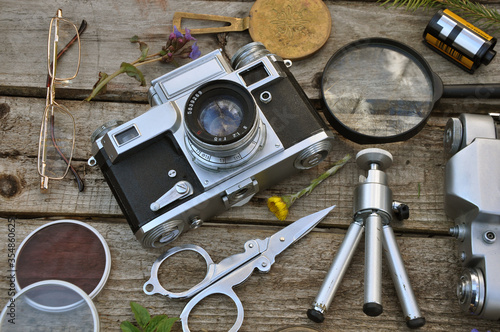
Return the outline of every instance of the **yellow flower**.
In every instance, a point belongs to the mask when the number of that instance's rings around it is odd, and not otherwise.
[[[311,193],[313,189],[329,176],[334,174],[344,165],[345,165],[350,158],[350,155],[346,155],[344,158],[336,162],[332,167],[322,174],[317,178],[312,181],[310,185],[298,192],[294,194],[281,196],[282,197],[274,196],[269,198],[267,202],[268,207],[271,212],[281,221],[285,220],[288,214],[290,206],[299,198],[303,196]]]
[[[288,214],[288,207],[281,197],[273,196],[268,199],[267,204],[270,211],[275,214],[275,215],[280,221],[284,221],[286,218]]]

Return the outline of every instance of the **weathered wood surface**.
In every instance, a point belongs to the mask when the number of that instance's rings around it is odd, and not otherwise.
[[[138,35],[154,50],[159,50],[171,31],[172,16],[175,11],[188,11],[198,13],[212,13],[225,16],[247,17],[253,2],[249,1],[178,1],[156,0],[115,0],[103,2],[91,1],[78,2],[64,8],[64,15],[78,24],[83,18],[88,21],[88,28],[82,37],[82,67],[77,79],[69,88],[74,96],[85,97],[95,82],[99,71],[110,73],[117,69],[122,61],[134,61],[140,54],[136,45],[129,42],[130,37]],[[422,33],[435,10],[409,12],[402,9],[387,9],[376,4],[354,1],[350,2],[326,2],[332,15],[332,34],[326,45],[316,54],[305,60],[295,62],[292,71],[310,98],[319,98],[319,77],[327,61],[334,52],[347,43],[363,38],[374,37],[392,38],[406,43],[422,54],[446,84],[471,83],[494,83],[496,78],[500,76],[500,66],[497,61],[478,70],[476,75],[465,75],[463,71],[423,45]],[[45,55],[49,11],[56,6],[42,1],[25,6],[14,0],[3,0],[2,5],[0,32],[3,37],[0,71],[1,77],[0,90],[7,94],[19,94],[28,93],[45,97],[46,59]],[[136,81],[127,77],[118,77],[109,88],[109,94],[101,97],[110,100],[137,100],[146,101],[146,87],[139,87]],[[238,48],[251,41],[248,32],[236,32],[227,37],[226,53],[230,58]],[[215,35],[200,35],[198,43],[204,54],[222,46]],[[172,69],[171,65],[143,66],[148,82]],[[194,28],[207,23],[194,21],[186,23]]]
[[[156,314],[179,315],[185,302],[144,295],[142,285],[149,277],[150,267],[162,250],[144,249],[135,239],[99,170],[85,165],[90,153],[90,134],[101,124],[112,119],[131,119],[148,110],[146,90],[129,77],[119,77],[110,84],[107,94],[88,104],[80,101],[89,94],[99,71],[114,72],[122,61],[133,61],[138,54],[137,46],[127,40],[136,33],[154,49],[159,49],[171,31],[172,16],[175,10],[243,17],[248,14],[253,1],[194,1],[140,0],[86,1],[56,4],[47,1],[27,2],[3,0],[0,13],[0,31],[3,46],[0,54],[0,217],[17,217],[16,238],[19,242],[32,230],[50,220],[68,218],[83,220],[97,228],[108,241],[113,259],[111,277],[96,301],[104,331],[117,331],[120,321],[133,319],[127,303],[132,300],[146,305]],[[241,331],[273,331],[286,326],[309,326],[322,331],[407,330],[390,277],[385,266],[383,288],[384,314],[376,318],[363,315],[363,243],[359,249],[323,325],[311,323],[305,315],[321,284],[352,217],[353,190],[358,180],[359,171],[353,159],[337,174],[320,185],[310,196],[298,200],[291,209],[287,222],[279,224],[264,204],[269,196],[297,192],[348,152],[353,156],[364,147],[338,137],[338,143],[326,162],[256,195],[248,204],[215,217],[199,230],[187,232],[172,244],[193,243],[203,246],[216,261],[242,251],[245,240],[266,237],[287,223],[333,204],[338,206],[316,230],[281,255],[267,275],[255,274],[236,290],[245,306],[245,322]],[[443,179],[446,160],[442,146],[443,128],[448,118],[462,112],[485,113],[498,110],[499,101],[461,100],[442,100],[422,132],[406,142],[375,146],[389,150],[394,156],[393,166],[387,171],[395,199],[407,203],[411,209],[411,220],[394,223],[403,257],[421,309],[428,321],[422,331],[497,331],[500,323],[474,319],[461,313],[455,295],[455,284],[460,270],[454,240],[446,233],[454,222],[446,217],[443,208]],[[76,22],[85,18],[90,25],[82,37],[82,66],[78,78],[71,86],[59,89],[56,96],[71,109],[77,124],[77,138],[74,165],[84,176],[86,190],[79,194],[71,178],[54,183],[49,194],[40,194],[36,162],[39,127],[45,101],[45,53],[48,22],[58,6],[62,6],[65,16]],[[497,83],[500,76],[500,60],[496,59],[488,66],[483,66],[473,75],[467,74],[424,46],[420,37],[434,11],[407,12],[401,9],[385,9],[374,3],[357,1],[347,2],[325,1],[332,15],[332,35],[324,48],[310,58],[294,62],[292,71],[303,88],[318,107],[320,74],[331,55],[346,43],[368,37],[386,37],[405,42],[422,54],[446,84],[469,83]],[[208,331],[225,330],[234,318],[225,310],[232,307],[216,299],[206,303],[204,309],[196,312],[200,325]],[[221,46],[230,58],[237,49],[251,40],[246,31],[224,37],[209,35],[197,36],[203,55]],[[6,219],[0,219],[0,270],[7,270],[7,242]],[[172,65],[155,64],[143,67],[148,82],[172,69]],[[202,267],[196,258],[188,257],[170,264],[166,279],[187,264]],[[4,280],[0,285],[0,305],[7,301],[8,282]],[[191,270],[172,287],[189,284],[195,272]],[[201,24],[192,22],[193,29]]]
[[[40,99],[13,97],[0,97],[0,101],[9,110],[2,119],[1,145],[4,162],[0,166],[0,180],[3,185],[2,212],[24,216],[69,216],[73,218],[103,216],[121,218],[121,212],[98,168],[91,168],[85,163],[90,156],[90,136],[93,130],[106,121],[117,118],[134,117],[148,109],[147,105],[94,102],[89,104],[76,101],[63,101],[73,112],[78,125],[76,151],[74,165],[84,176],[87,188],[84,192],[78,194],[73,180],[68,176],[60,186],[55,181],[50,194],[41,194],[38,187],[39,177],[36,171],[36,162],[38,135],[34,134],[39,130],[40,112],[45,101]],[[412,209],[412,220],[395,224],[396,229],[400,227],[410,230],[445,234],[453,223],[444,216],[442,187],[445,159],[441,142],[446,118],[438,117],[432,119],[422,132],[408,142],[383,146],[395,156],[394,164],[388,171],[394,196],[408,204]],[[315,168],[301,173],[267,191],[261,192],[247,205],[218,216],[216,221],[266,223],[273,217],[266,207],[265,200],[272,195],[290,193],[306,186],[329,167],[335,161],[349,153],[353,158],[336,176],[328,179],[309,196],[298,201],[290,212],[289,220],[296,220],[308,212],[312,212],[332,204],[337,204],[339,208],[324,221],[325,225],[346,227],[351,222],[352,212],[353,189],[358,180],[359,171],[353,159],[360,147],[339,137],[338,142],[327,161]]]
[[[309,321],[305,314],[317,292],[343,237],[343,233],[332,230],[317,229],[312,232],[281,254],[268,274],[254,273],[247,281],[235,289],[245,308],[245,320],[241,331],[274,331],[287,326],[296,326],[316,328],[320,331],[402,331],[407,330],[389,273],[384,264],[383,285],[383,297],[384,313],[378,317],[368,317],[362,312],[363,292],[364,245],[361,243],[323,324],[317,324]],[[397,238],[414,290],[427,323],[421,331],[469,331],[473,328],[483,331],[496,331],[499,324],[463,316],[457,305],[451,281],[458,276],[460,269],[456,264],[457,258],[454,248],[454,240],[449,237],[405,236]],[[152,313],[174,316],[180,313],[186,301],[145,295],[141,289],[150,276],[150,267],[163,250],[143,249],[130,233],[127,224],[103,220],[88,222],[105,237],[110,247],[112,258],[112,270],[106,286],[95,300],[102,325],[102,331],[116,331],[121,321],[134,319],[128,307],[128,301],[135,301],[148,307]],[[176,244],[193,243],[203,246],[216,262],[230,255],[241,252],[245,241],[252,238],[264,238],[279,230],[280,226],[258,226],[209,224],[194,232],[187,233],[178,240]],[[234,321],[235,315],[231,302],[219,297],[207,299],[193,315],[193,331],[227,331]],[[186,286],[186,277],[190,286],[201,280],[200,271],[204,263],[196,255],[186,255],[181,258],[175,256],[160,272],[160,280],[165,287],[176,290]],[[48,221],[43,219],[17,219],[16,224],[16,237],[21,241],[29,232]],[[0,283],[0,299],[6,303],[9,285],[6,280]],[[0,259],[0,270],[8,271],[6,259]],[[0,238],[7,238],[7,227],[0,227]],[[177,324],[175,331],[181,330]]]

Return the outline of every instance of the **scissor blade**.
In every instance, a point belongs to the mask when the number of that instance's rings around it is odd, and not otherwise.
[[[273,264],[275,257],[312,230],[315,226],[321,222],[335,206],[335,205],[302,218],[296,221],[273,235],[269,239],[269,244],[267,249],[264,254]]]

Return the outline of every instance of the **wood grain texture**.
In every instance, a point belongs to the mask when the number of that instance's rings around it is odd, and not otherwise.
[[[88,20],[88,28],[82,37],[82,66],[77,80],[61,94],[82,99],[88,95],[101,70],[109,74],[117,69],[122,61],[131,62],[140,55],[136,45],[129,42],[130,37],[138,35],[154,50],[159,50],[172,30],[171,24],[174,11],[189,11],[197,13],[212,13],[225,16],[244,17],[249,14],[253,1],[163,1],[117,0],[102,2],[91,0],[77,3],[64,9],[63,15],[77,23],[84,19]],[[422,42],[422,32],[435,11],[418,10],[410,12],[403,9],[387,9],[377,4],[357,1],[349,2],[326,2],[332,17],[332,32],[330,38],[321,50],[306,60],[296,61],[291,70],[310,98],[319,98],[319,81],[322,70],[333,53],[346,44],[362,38],[375,37],[391,38],[406,43],[422,54],[446,84],[471,83],[495,83],[500,74],[500,62],[494,60],[489,66],[483,66],[473,75],[465,75],[463,71],[426,47]],[[11,95],[17,95],[27,93],[45,96],[44,86],[46,71],[46,36],[52,7],[42,1],[19,9],[19,1],[5,0],[2,4],[3,11],[0,15],[0,34],[5,37],[3,50],[0,54],[0,77],[0,92]],[[146,87],[141,87],[131,78],[123,76],[116,79],[110,84],[107,95],[102,97],[108,100],[137,100],[146,101]],[[227,35],[226,54],[230,57],[242,46],[251,41],[248,32],[238,32]],[[203,55],[221,46],[215,35],[199,35],[197,40]],[[155,64],[143,67],[147,82],[173,69],[172,65]],[[206,22],[187,22],[191,28],[206,26]]]
[[[391,279],[384,262],[382,298],[385,312],[380,317],[368,317],[362,312],[363,294],[364,244],[360,245],[322,325],[308,321],[305,313],[313,301],[343,237],[343,232],[315,230],[278,256],[275,263],[268,274],[254,273],[247,281],[235,289],[245,308],[245,320],[241,331],[273,331],[286,326],[312,327],[322,331],[408,331]],[[498,323],[475,319],[463,315],[456,304],[454,285],[460,270],[456,263],[457,259],[453,239],[445,237],[398,236],[397,241],[422,312],[428,323],[419,331],[471,331],[474,327],[481,331],[496,330]],[[94,301],[98,310],[103,331],[118,331],[120,322],[133,319],[127,302],[135,301],[147,307],[155,314],[179,315],[186,301],[167,299],[160,295],[148,296],[142,292],[143,284],[149,279],[151,264],[164,250],[144,249],[134,239],[125,222],[88,221],[104,236],[111,250],[112,270],[107,284]],[[243,251],[243,243],[249,239],[266,237],[279,230],[279,226],[251,227],[243,225],[229,225],[211,224],[186,234],[177,241],[176,245],[194,243],[205,248],[216,263],[226,257]],[[231,322],[235,313],[231,303],[224,298],[215,297],[207,299],[193,314],[193,331],[219,331],[228,329],[227,322]],[[185,256],[181,259],[174,257],[160,271],[160,280],[164,286],[173,289],[195,284],[192,278],[200,278],[204,266],[200,256]],[[45,219],[17,219],[15,237],[20,242],[32,231],[48,221]],[[9,282],[1,282],[0,287],[0,299],[4,304],[8,299]],[[7,227],[0,227],[0,239],[7,239]],[[8,271],[7,261],[4,257],[0,262],[0,270]],[[2,241],[1,250],[7,253],[7,244]],[[180,323],[173,331],[180,331]]]
[[[22,215],[66,215],[74,217],[106,216],[120,218],[122,215],[98,167],[90,167],[85,163],[90,156],[90,138],[92,131],[103,123],[113,119],[127,120],[140,114],[148,109],[147,105],[137,104],[94,102],[90,104],[72,101],[63,101],[72,112],[78,125],[76,150],[73,164],[83,177],[86,184],[85,192],[78,193],[74,180],[68,175],[63,181],[53,181],[49,195],[40,193],[38,187],[39,177],[36,171],[37,146],[40,116],[45,101],[40,99],[12,97],[0,97],[0,103],[7,104],[10,111],[3,117],[0,146],[4,156],[0,169],[0,176],[12,176],[20,185],[15,193],[0,195],[3,213]],[[446,118],[432,118],[428,126],[418,135],[404,144],[389,144],[385,146],[394,156],[394,164],[388,171],[389,179],[395,198],[402,199],[411,207],[411,220],[395,223],[395,227],[415,231],[427,231],[431,233],[446,233],[452,224],[443,213],[443,179],[445,161],[441,141]],[[268,223],[273,217],[267,209],[265,202],[270,196],[295,192],[306,186],[315,178],[328,169],[330,165],[347,154],[353,156],[348,164],[336,175],[328,179],[309,196],[298,200],[290,210],[289,221],[295,220],[306,214],[336,203],[338,208],[333,215],[326,220],[326,225],[346,227],[351,221],[352,212],[353,190],[361,173],[355,165],[354,157],[361,147],[338,136],[338,143],[326,161],[311,170],[303,171],[286,181],[260,193],[246,206],[235,208],[219,216],[214,220],[259,223]]]
[[[129,120],[147,111],[147,87],[141,87],[130,77],[122,76],[111,82],[106,93],[90,103],[82,102],[95,82],[99,71],[111,73],[124,61],[133,61],[139,54],[136,45],[129,42],[130,37],[137,34],[154,49],[160,49],[171,31],[172,16],[176,10],[239,17],[247,16],[254,2],[249,0],[242,1],[118,0],[103,1],[89,0],[57,4],[44,0],[35,2],[2,0],[0,15],[0,35],[3,39],[0,60],[0,218],[17,217],[15,232],[17,246],[34,229],[52,220],[67,218],[85,221],[101,232],[111,248],[112,270],[106,286],[95,300],[103,331],[118,331],[120,322],[134,319],[128,306],[131,300],[147,306],[152,313],[178,316],[187,301],[145,295],[141,288],[148,279],[152,263],[166,249],[144,249],[133,235],[99,169],[86,165],[90,155],[90,135],[98,126],[111,119]],[[289,326],[311,327],[321,331],[408,331],[391,279],[384,262],[383,289],[384,313],[378,317],[368,317],[362,312],[363,296],[364,245],[361,243],[323,324],[311,323],[305,314],[315,297],[352,219],[353,190],[360,174],[354,160],[356,153],[367,146],[389,150],[394,156],[394,164],[387,172],[394,199],[410,205],[410,220],[393,223],[402,255],[419,304],[428,323],[419,331],[498,331],[499,323],[476,319],[461,312],[456,300],[455,284],[461,270],[454,238],[448,235],[448,229],[455,224],[444,213],[444,169],[447,159],[442,148],[443,130],[448,118],[464,112],[485,114],[499,111],[500,101],[469,98],[441,100],[423,130],[413,138],[401,143],[361,146],[337,135],[337,142],[327,160],[311,170],[304,171],[258,194],[245,206],[233,209],[214,217],[198,230],[186,232],[170,246],[191,243],[204,247],[216,262],[242,251],[245,240],[268,236],[297,219],[333,204],[338,205],[314,231],[278,257],[269,274],[254,273],[247,282],[236,289],[245,307],[245,322],[241,331],[272,331]],[[403,9],[386,9],[370,1],[325,1],[332,15],[332,33],[324,47],[310,58],[294,62],[291,70],[317,109],[323,111],[320,99],[321,72],[331,55],[347,43],[366,37],[385,37],[404,42],[421,53],[446,84],[473,83],[497,83],[500,76],[500,61],[496,59],[469,75],[423,45],[421,34],[435,10],[408,12]],[[57,89],[57,98],[72,111],[77,125],[76,151],[73,164],[83,176],[86,186],[85,192],[78,193],[74,182],[68,175],[64,180],[51,182],[51,193],[41,195],[36,167],[38,138],[45,99],[45,58],[48,23],[58,6],[62,6],[64,16],[78,24],[84,17],[90,25],[82,37],[82,68],[74,84]],[[296,193],[347,153],[354,157],[340,171],[315,189],[312,194],[295,202],[285,223],[277,221],[265,206],[268,196]],[[208,331],[228,330],[235,318],[232,304],[219,297],[209,298],[195,313],[195,330]],[[173,288],[186,288],[202,277],[203,264],[197,256],[181,256],[162,268],[161,280]],[[221,46],[229,58],[242,46],[251,41],[248,32],[196,36],[203,55]],[[0,220],[0,277],[8,276],[7,218]],[[143,67],[147,82],[173,69],[172,65],[154,64]],[[0,307],[8,301],[9,279],[4,277],[0,284]],[[191,28],[205,26],[199,22],[188,22]],[[173,331],[182,331],[178,323]],[[500,8],[494,0],[490,6]]]

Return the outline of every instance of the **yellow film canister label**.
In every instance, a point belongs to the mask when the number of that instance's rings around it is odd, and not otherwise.
[[[438,53],[468,72],[472,73],[482,64],[488,65],[497,53],[493,49],[497,41],[495,38],[471,24],[459,16],[447,9],[437,11],[428,24],[423,34],[424,42],[432,49],[438,52]]]

